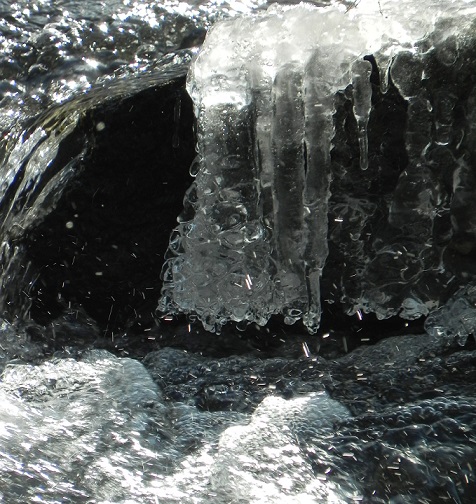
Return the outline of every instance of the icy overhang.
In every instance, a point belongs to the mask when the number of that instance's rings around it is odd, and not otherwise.
[[[265,324],[272,314],[283,314],[289,324],[301,319],[311,333],[318,329],[321,313],[321,299],[340,304],[347,313],[374,312],[380,319],[398,314],[405,318],[418,318],[440,305],[469,278],[466,270],[459,276],[452,253],[471,253],[476,236],[467,207],[471,206],[474,159],[476,1],[381,1],[363,0],[350,9],[336,2],[327,7],[274,5],[265,13],[226,21],[213,26],[189,73],[188,89],[194,103],[198,126],[198,169],[195,181],[185,197],[185,209],[172,236],[166,263],[160,309],[165,312],[181,312],[197,316],[210,331],[231,320]],[[393,126],[399,109],[404,112],[404,122]]]

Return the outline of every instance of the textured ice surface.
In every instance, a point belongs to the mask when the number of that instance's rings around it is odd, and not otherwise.
[[[448,341],[456,340],[459,344],[464,345],[469,335],[473,335],[476,339],[476,288],[473,284],[459,290],[456,294],[451,297],[445,305],[431,313],[425,321],[425,328],[428,333],[433,336],[440,337]]]
[[[470,251],[474,234],[462,207],[469,208],[473,185],[469,173],[474,162],[474,129],[470,119],[475,115],[474,42],[476,3],[472,1],[368,1],[357,2],[350,9],[336,2],[325,8],[304,4],[296,6],[274,6],[261,15],[215,24],[189,73],[188,88],[195,105],[198,124],[198,158],[193,170],[197,178],[185,197],[185,209],[172,236],[164,272],[162,311],[198,314],[205,327],[213,331],[229,320],[265,323],[272,314],[282,313],[289,324],[301,318],[311,333],[316,331],[321,316],[321,297],[332,303],[341,303],[348,314],[363,310],[384,318],[399,314],[406,318],[417,318],[442,303],[457,283],[443,251],[461,249],[460,239],[463,234]]]
[[[189,488],[197,483],[197,476],[206,481],[213,497],[219,502],[243,502],[278,503],[284,499],[289,503],[316,502],[337,502],[359,496],[358,488],[350,482],[341,484],[328,480],[316,478],[309,460],[299,447],[310,433],[321,438],[332,433],[334,423],[347,417],[349,413],[343,406],[329,398],[325,392],[308,394],[299,398],[287,400],[276,397],[267,397],[257,408],[246,425],[233,426],[225,430],[219,438],[213,458],[208,447],[186,459],[183,464],[186,471],[178,479],[176,475],[166,478],[158,496],[164,498],[175,493],[178,502],[189,501]],[[183,491],[177,496],[177,486]]]
[[[158,388],[140,363],[129,359],[117,359],[106,352],[93,351],[80,361],[69,359],[52,360],[40,366],[22,365],[9,365],[2,376],[0,409],[1,467],[0,501],[5,503],[36,502],[59,502],[54,496],[65,496],[63,502],[87,502],[93,493],[97,499],[117,499],[126,494],[132,498],[143,484],[142,465],[157,465],[162,471],[168,462],[156,450],[166,435],[167,423]],[[156,453],[149,451],[154,446]]]
[[[186,402],[167,405],[158,386],[140,363],[130,359],[118,359],[103,351],[91,351],[79,359],[54,359],[38,366],[10,364],[4,371],[0,388],[0,436],[2,448],[0,455],[0,502],[56,502],[55,496],[62,495],[67,502],[152,502],[158,498],[160,502],[205,502],[212,495],[217,497],[217,502],[229,502],[230,495],[242,502],[278,502],[286,495],[291,503],[319,497],[330,503],[341,495],[340,485],[316,480],[308,461],[300,452],[298,441],[313,424],[314,434],[327,435],[332,434],[334,423],[350,415],[347,409],[323,392],[310,394],[288,401],[278,397],[265,398],[253,414],[198,411],[194,405]],[[173,352],[166,350],[161,358],[176,359]],[[189,364],[176,369],[185,373],[192,372]],[[176,351],[186,365],[190,359]],[[225,430],[229,424],[239,424]]]

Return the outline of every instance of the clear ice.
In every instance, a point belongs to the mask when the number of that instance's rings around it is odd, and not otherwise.
[[[463,100],[455,82],[442,83],[436,91],[425,85],[437,64],[459,73],[474,45],[476,1],[463,1],[366,0],[347,7],[336,1],[325,7],[302,3],[294,6],[273,5],[266,12],[218,23],[211,29],[189,72],[188,90],[194,102],[198,132],[198,156],[196,178],[185,197],[183,213],[172,236],[163,271],[163,289],[159,309],[166,313],[180,312],[197,316],[208,330],[217,330],[229,320],[265,324],[272,314],[282,314],[290,325],[301,318],[311,334],[320,324],[323,271],[334,250],[345,249],[325,298],[343,304],[348,313],[375,312],[380,319],[398,314],[409,319],[425,315],[440,302],[442,266],[435,238],[435,218],[449,215],[448,198],[443,196],[431,156],[456,157],[460,172],[470,168],[459,152],[463,136],[471,136],[471,126],[455,126],[455,106]],[[358,145],[358,171],[343,170],[359,184],[379,177],[382,170],[369,156],[369,120],[373,111],[372,65],[379,75],[379,92],[383,97],[393,85],[406,106],[406,128],[403,140],[407,163],[392,191],[378,201],[358,194],[336,194],[346,185],[330,153],[338,144],[336,121],[338,95],[350,102]],[[385,215],[384,231],[367,229],[379,206]],[[475,115],[475,85],[466,93],[467,113]],[[429,270],[437,278],[435,286],[419,288]],[[331,220],[350,232],[328,228]],[[459,146],[455,134],[462,134]]]

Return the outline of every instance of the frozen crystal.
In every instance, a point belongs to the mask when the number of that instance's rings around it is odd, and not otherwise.
[[[354,115],[357,122],[360,153],[360,164],[362,169],[366,170],[368,167],[368,141],[367,130],[371,106],[372,89],[370,81],[371,71],[371,65],[368,61],[358,60],[354,64],[352,70],[352,84],[354,96],[354,103],[353,105]]]
[[[466,209],[468,183],[459,184],[460,177],[470,178],[472,144],[466,139],[475,135],[467,118],[474,116],[475,2],[461,0],[445,4],[435,1],[368,1],[347,8],[337,2],[325,7],[302,4],[295,6],[272,6],[264,13],[215,24],[189,72],[188,89],[194,103],[198,126],[199,169],[184,202],[185,209],[172,236],[163,274],[161,311],[197,314],[207,329],[215,330],[230,320],[265,324],[272,314],[283,314],[288,324],[301,319],[311,333],[318,329],[321,313],[321,299],[342,304],[346,312],[375,312],[380,319],[398,314],[406,318],[417,318],[441,303],[456,281],[443,254],[466,221],[451,210],[460,200]],[[459,175],[451,180],[450,169]]]
[[[464,346],[469,335],[476,335],[476,288],[473,284],[459,290],[456,294],[452,296],[444,306],[432,312],[425,321],[425,328],[428,334],[432,336],[437,337],[450,343],[456,340],[460,345]]]

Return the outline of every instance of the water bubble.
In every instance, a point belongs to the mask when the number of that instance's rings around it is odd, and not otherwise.
[[[196,156],[191,165],[189,169],[189,173],[191,175],[189,176],[196,177],[199,171],[200,167],[200,157],[198,156]]]

